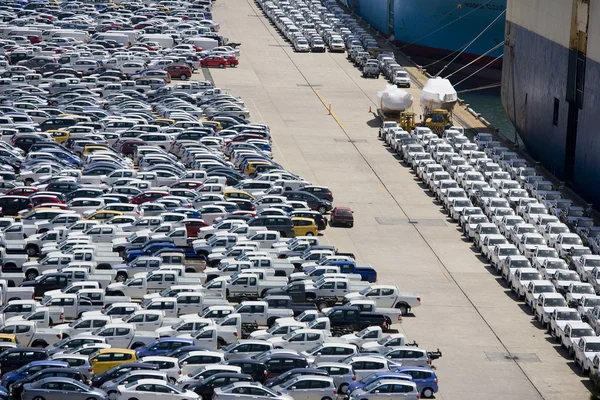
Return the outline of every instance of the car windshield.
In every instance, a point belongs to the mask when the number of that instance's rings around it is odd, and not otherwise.
[[[567,238],[563,238],[562,242],[563,244],[580,245],[582,240],[577,237],[569,237]]]
[[[600,260],[592,259],[586,259],[585,262],[585,266],[588,267],[600,267]]]
[[[521,276],[521,280],[525,280],[527,281],[540,279],[541,277],[539,273],[537,272],[533,272],[529,273],[522,273]]]
[[[586,285],[574,285],[573,288],[572,293],[579,294],[595,294],[594,288],[592,286]]]
[[[585,352],[600,352],[600,343],[596,342],[592,343],[586,343],[585,350]]]
[[[557,254],[556,250],[552,249],[538,249],[537,254],[536,252],[537,257],[548,258],[555,257],[558,255]]]
[[[491,226],[489,227],[483,227],[480,229],[480,233],[483,234],[499,234],[499,231],[497,227],[493,227]]]
[[[577,321],[581,319],[577,311],[558,311],[556,315],[556,320],[577,320]]]
[[[575,328],[573,329],[572,330],[571,337],[575,337],[592,336],[596,336],[592,328]]]
[[[533,293],[553,293],[555,290],[554,286],[550,285],[536,285],[534,289]]]
[[[560,307],[567,306],[567,301],[563,298],[549,298],[545,300],[544,305],[544,306],[549,307]]]
[[[547,261],[546,264],[546,268],[549,269],[566,269],[567,267],[565,261],[561,260],[556,260],[554,261]],[[538,256],[540,252],[538,250]]]
[[[539,237],[527,237],[525,241],[525,244],[530,245],[540,244],[545,244],[545,240],[543,238]]]
[[[529,261],[525,259],[526,260],[511,260],[510,265],[511,268],[525,268],[530,267],[530,265]]]
[[[556,275],[557,280],[572,281],[579,281],[579,275],[578,277],[577,273],[571,273],[570,271],[568,272],[558,272]]]
[[[518,255],[520,254],[518,250],[518,249],[511,247],[507,248],[501,249],[499,251],[499,255],[502,256],[509,256]]]
[[[587,307],[592,307],[599,306],[600,304],[600,298],[586,298],[584,302],[584,306]]]

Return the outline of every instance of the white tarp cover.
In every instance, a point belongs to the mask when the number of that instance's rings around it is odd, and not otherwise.
[[[413,96],[405,90],[397,88],[398,87],[392,85],[388,85],[385,89],[377,93],[379,99],[379,103],[380,107],[383,112],[399,112],[410,108],[413,102]]]
[[[422,108],[426,107],[432,109],[438,108],[445,103],[454,103],[458,100],[457,93],[448,79],[444,79],[439,77],[429,79],[423,88],[420,97]]]

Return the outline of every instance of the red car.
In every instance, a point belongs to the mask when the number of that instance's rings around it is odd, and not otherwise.
[[[186,80],[192,76],[192,71],[190,67],[186,65],[180,64],[171,64],[164,68],[165,71],[168,72],[171,78],[178,78],[182,80]]]
[[[168,192],[160,191],[147,191],[145,192],[140,194],[132,198],[130,202],[133,204],[141,204],[152,201],[156,200],[165,196],[169,196]]]
[[[331,211],[330,222],[331,226],[340,225],[345,225],[349,227],[353,227],[354,219],[353,215],[353,211],[348,207],[336,207]]]
[[[33,195],[29,197],[30,203],[30,208],[37,207],[41,204],[46,204],[53,203],[57,204],[64,203],[57,197],[59,196],[51,195]]]
[[[186,229],[187,236],[190,237],[194,238],[198,236],[198,231],[203,227],[211,226],[203,220],[201,219],[184,219],[182,222]]]
[[[38,188],[32,187],[28,187],[24,186],[22,187],[17,187],[6,192],[5,195],[26,196],[24,197],[30,196],[38,192]]]
[[[201,67],[215,67],[224,68],[228,65],[232,67],[237,66],[240,62],[234,57],[228,57],[213,55],[214,56],[209,56],[201,60]]]

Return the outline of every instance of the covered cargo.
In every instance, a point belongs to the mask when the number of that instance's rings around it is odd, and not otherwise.
[[[379,111],[386,115],[393,114],[398,114],[410,108],[413,103],[413,96],[405,90],[397,88],[396,86],[388,85],[384,90],[378,92],[379,104]]]
[[[451,112],[458,99],[456,91],[448,79],[444,79],[440,77],[436,77],[428,80],[422,89],[420,99],[422,108],[425,114],[428,114],[437,109],[443,109]]]

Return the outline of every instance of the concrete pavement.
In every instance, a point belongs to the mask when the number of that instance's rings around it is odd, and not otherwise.
[[[397,327],[410,341],[416,340],[420,346],[431,350],[440,349],[444,356],[435,362],[441,390],[435,397],[443,400],[494,399],[583,399],[590,396],[578,369],[539,327],[496,276],[492,274],[414,175],[389,152],[377,138],[378,120],[367,111],[377,105],[376,93],[385,87],[385,80],[364,79],[343,54],[296,54],[252,1],[244,0],[217,0],[213,14],[221,25],[221,32],[233,41],[242,43],[240,65],[237,69],[211,70],[216,85],[244,98],[253,121],[269,124],[274,138],[275,159],[289,169],[314,183],[328,186],[334,193],[334,205],[349,205],[355,212],[355,228],[327,228],[323,239],[344,251],[353,251],[361,262],[372,264],[378,270],[380,283],[397,284],[402,290],[418,292],[423,303]],[[418,89],[408,89],[418,99]]]

